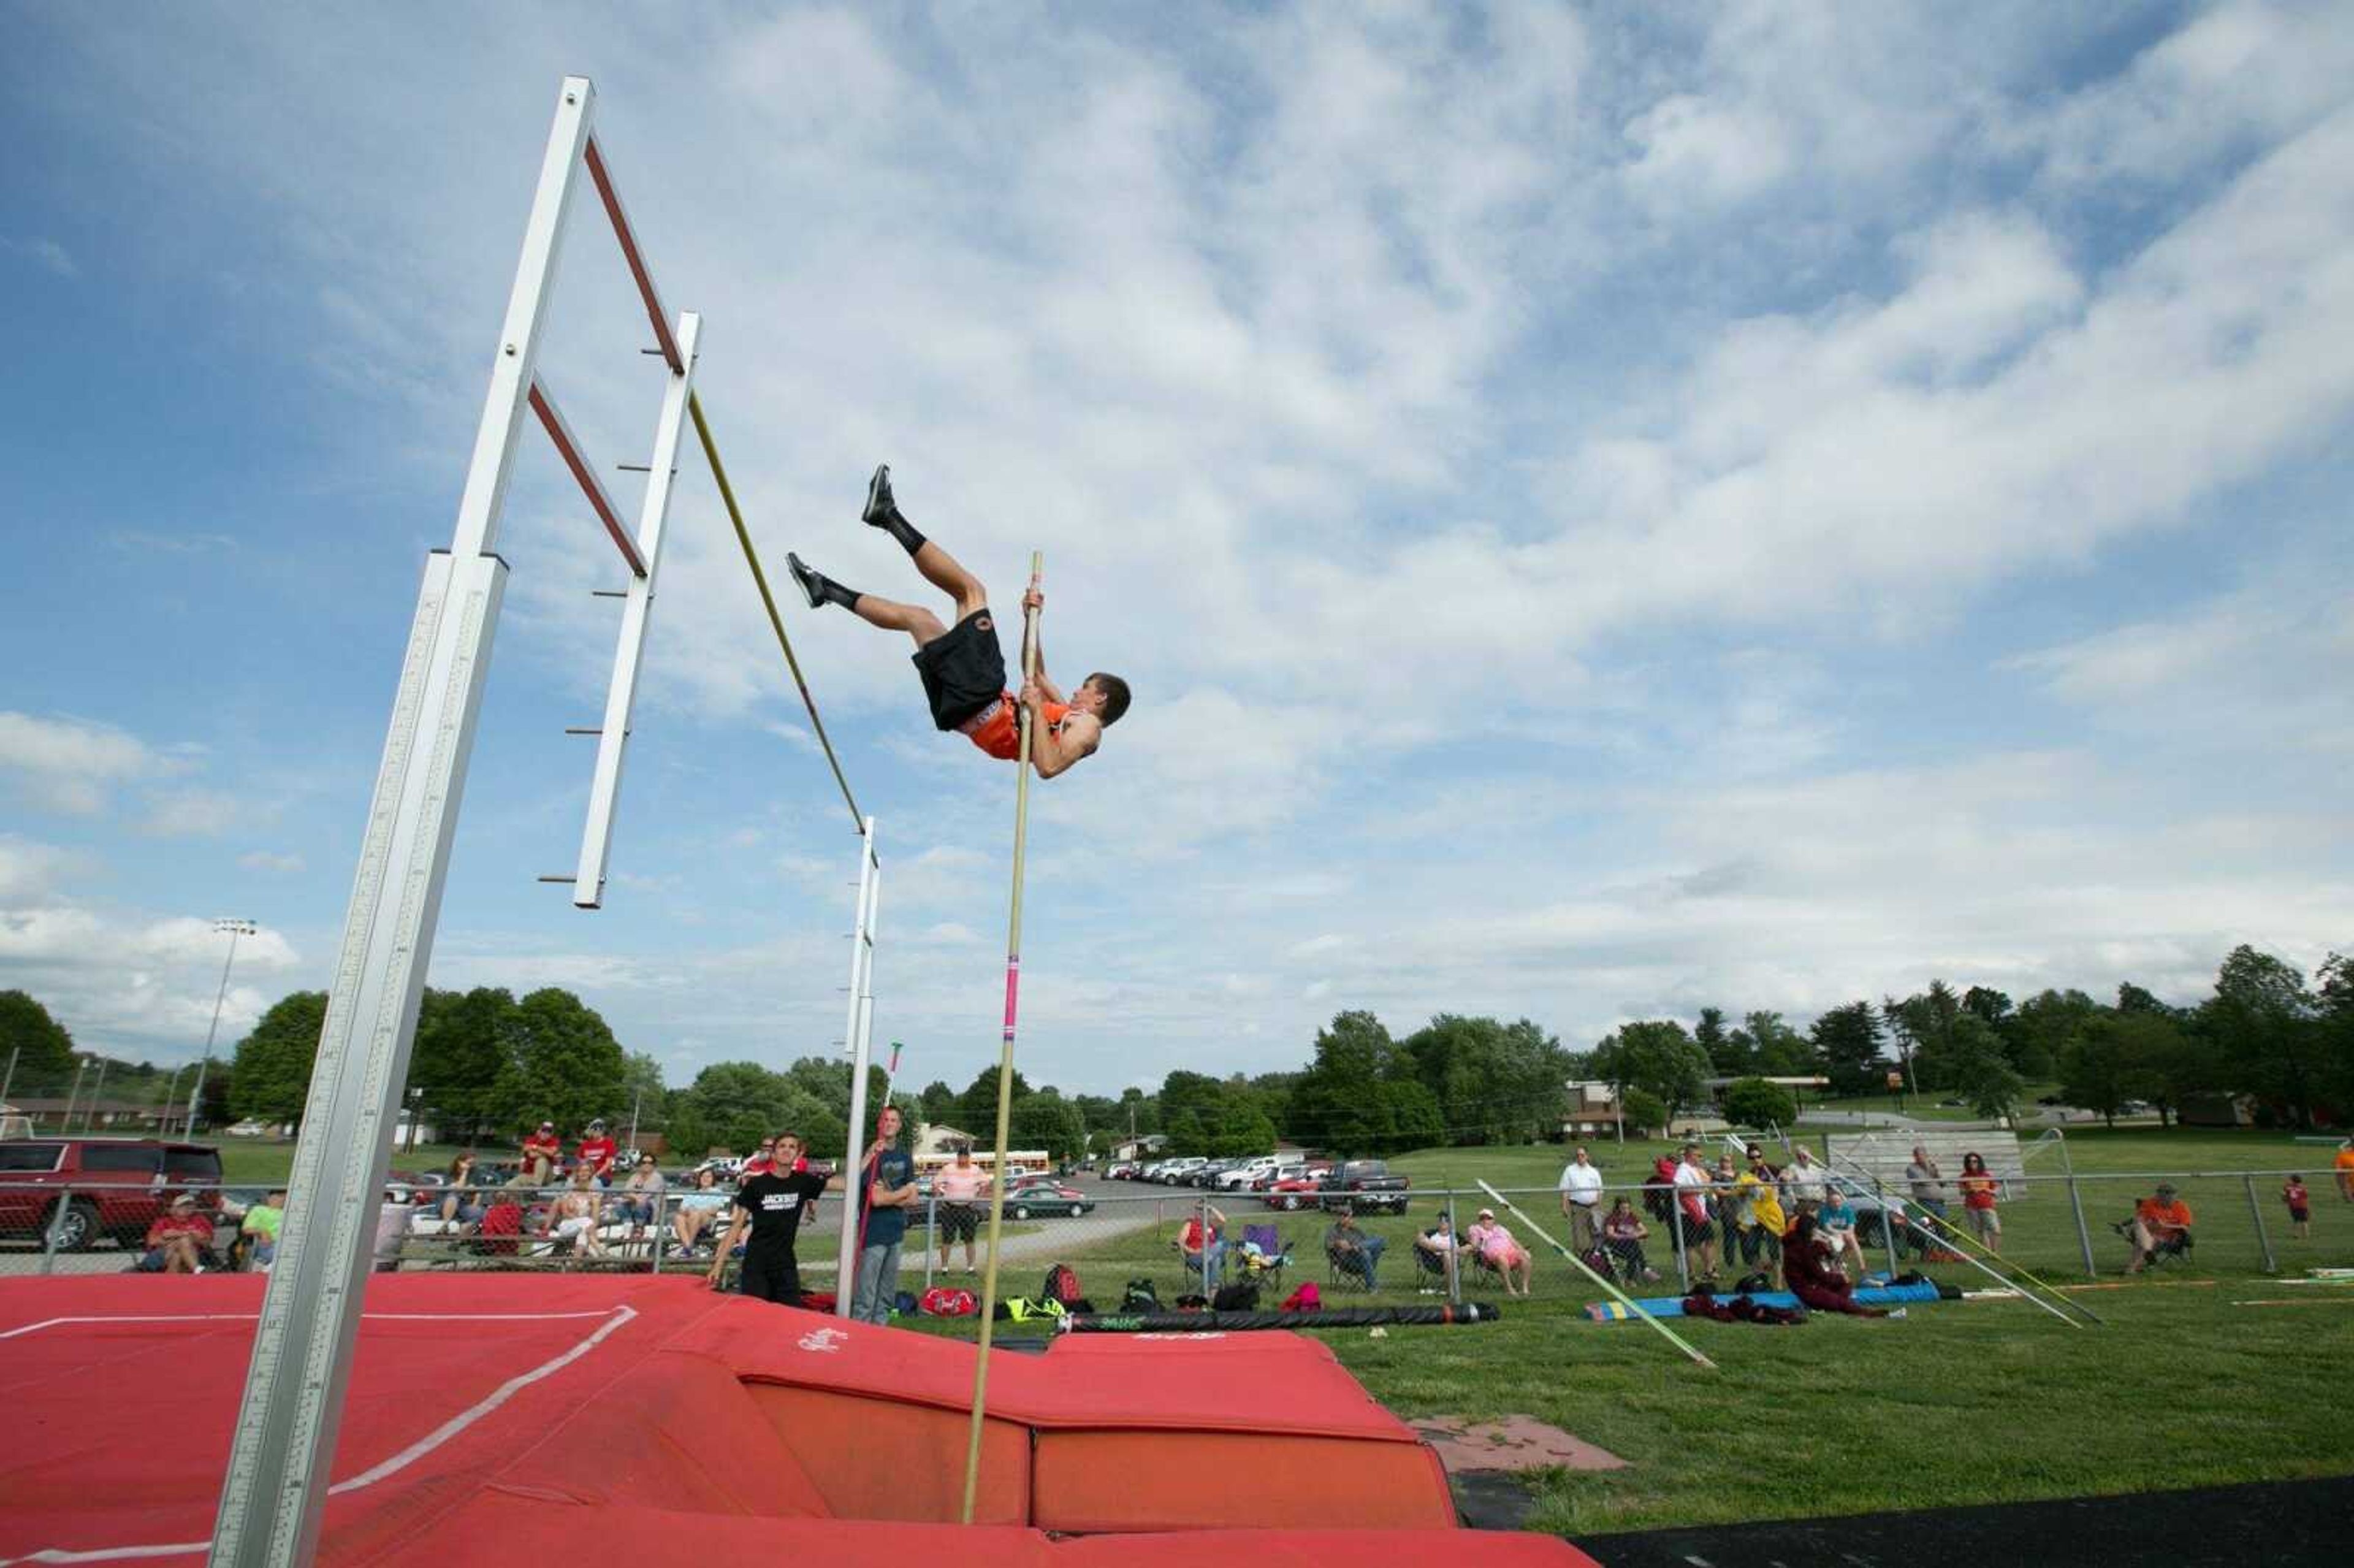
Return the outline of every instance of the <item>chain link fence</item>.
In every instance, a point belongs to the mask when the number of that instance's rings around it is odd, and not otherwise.
[[[1109,1311],[1140,1281],[1164,1307],[1240,1285],[1270,1308],[1309,1281],[1332,1304],[1530,1298],[1582,1306],[1605,1292],[1554,1249],[1556,1242],[1596,1261],[1632,1296],[1679,1294],[1711,1275],[1721,1290],[1761,1272],[1778,1287],[1779,1240],[1754,1210],[1755,1189],[1606,1185],[1593,1209],[1568,1212],[1555,1189],[1423,1189],[1399,1193],[1240,1192],[1088,1181],[1036,1183],[1008,1193],[1001,1238],[1000,1295],[1036,1296],[1057,1264],[1076,1269],[1087,1298]],[[2148,1220],[2162,1183],[2190,1215],[2187,1243],[2139,1256],[2143,1268],[2163,1275],[2306,1277],[2308,1269],[2354,1266],[2354,1210],[2327,1172],[2306,1172],[2307,1222],[2297,1225],[2284,1194],[2291,1171],[2043,1174],[2000,1182],[1988,1222],[1973,1220],[1955,1193],[1933,1202],[1858,1178],[1837,1181],[1853,1215],[1850,1275],[1914,1272],[1966,1288],[1992,1287],[2019,1271],[2059,1285],[2123,1277],[2147,1242],[2168,1242],[2170,1227]],[[398,1270],[707,1273],[731,1221],[731,1190],[671,1187],[663,1192],[510,1185],[471,1189],[395,1188],[379,1213],[377,1267]],[[0,1182],[0,1276],[252,1268],[267,1265],[267,1190],[252,1185]],[[979,1292],[988,1240],[988,1202],[960,1204],[928,1197],[907,1212],[897,1280],[909,1295],[937,1285]],[[805,1286],[831,1290],[845,1197],[829,1192],[802,1223],[799,1250]],[[1481,1213],[1492,1210],[1501,1236],[1488,1238]],[[1778,1195],[1788,1218],[1801,1201],[1787,1189]]]

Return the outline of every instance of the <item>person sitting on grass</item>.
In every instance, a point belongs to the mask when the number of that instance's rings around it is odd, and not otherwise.
[[[205,1272],[214,1229],[212,1218],[197,1210],[194,1195],[184,1192],[173,1197],[165,1212],[152,1223],[145,1235],[145,1251],[134,1266],[135,1271],[192,1274]]]
[[[1368,1234],[1359,1226],[1353,1212],[1343,1209],[1327,1230],[1323,1245],[1328,1258],[1337,1272],[1360,1277],[1368,1292],[1376,1288],[1375,1277],[1380,1256],[1386,1244],[1384,1237]]]
[[[2194,1217],[2189,1205],[2179,1201],[2173,1184],[2160,1181],[2152,1197],[2139,1201],[2126,1231],[2134,1249],[2125,1273],[2135,1276],[2144,1271],[2152,1255],[2181,1255],[2190,1248]]]
[[[1886,1310],[1858,1305],[1852,1298],[1853,1286],[1840,1268],[1835,1259],[1843,1244],[1824,1237],[1815,1213],[1801,1213],[1784,1238],[1782,1266],[1787,1287],[1808,1308],[1872,1318],[1887,1317]]]
[[[1500,1274],[1508,1295],[1527,1296],[1532,1292],[1532,1260],[1527,1250],[1520,1245],[1508,1230],[1498,1222],[1492,1210],[1481,1209],[1464,1236],[1467,1248],[1475,1254],[1483,1266]]]
[[[1097,750],[1105,732],[1129,706],[1129,687],[1120,677],[1097,671],[1066,697],[1040,667],[1017,695],[1006,687],[1006,672],[984,586],[940,546],[919,534],[896,505],[886,464],[875,470],[862,518],[868,525],[885,531],[906,550],[924,580],[953,599],[958,620],[947,628],[931,609],[847,588],[789,553],[786,564],[813,609],[837,604],[876,628],[909,634],[917,647],[914,657],[937,729],[960,731],[988,755],[1004,760],[1019,760],[1017,708],[1034,715],[1033,764],[1040,779],[1055,777]],[[1023,599],[1024,609],[1043,608],[1043,595],[1034,583]]]
[[[716,1170],[707,1165],[696,1171],[695,1188],[682,1197],[673,1223],[673,1234],[680,1253],[692,1255],[703,1244],[702,1238],[730,1204],[729,1195],[719,1190]]]
[[[1843,1257],[1852,1259],[1855,1277],[1861,1277],[1868,1268],[1856,1231],[1857,1214],[1847,1195],[1835,1188],[1828,1191],[1826,1198],[1815,1210],[1813,1230],[1836,1260]]]
[[[1602,1225],[1603,1245],[1609,1255],[1617,1259],[1630,1279],[1638,1278],[1646,1282],[1657,1282],[1661,1277],[1649,1265],[1642,1243],[1650,1233],[1627,1196],[1617,1197]]]

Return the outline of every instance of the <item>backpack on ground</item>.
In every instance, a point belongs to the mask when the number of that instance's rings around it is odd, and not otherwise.
[[[1041,1295],[1042,1298],[1060,1302],[1067,1306],[1079,1300],[1083,1294],[1077,1274],[1068,1265],[1058,1263],[1047,1271]]]
[[[1128,1282],[1120,1306],[1121,1313],[1146,1313],[1158,1312],[1161,1308],[1154,1283],[1150,1277],[1140,1277]]]
[[[1259,1292],[1257,1286],[1248,1283],[1237,1283],[1222,1287],[1213,1298],[1213,1309],[1218,1311],[1256,1311],[1258,1303]]]
[[[978,1315],[978,1302],[970,1290],[936,1286],[925,1291],[918,1302],[919,1310],[927,1315],[948,1317]]]
[[[1302,1284],[1283,1301],[1280,1309],[1288,1311],[1320,1311],[1320,1291],[1315,1282],[1310,1281]]]

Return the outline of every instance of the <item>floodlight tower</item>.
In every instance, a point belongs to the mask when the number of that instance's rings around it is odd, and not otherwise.
[[[203,1053],[190,1098],[186,1119],[187,1135],[193,1139],[206,1080],[239,939],[242,936],[258,934],[258,925],[252,921],[240,918],[223,918],[213,921],[213,931],[229,936],[229,944]]]

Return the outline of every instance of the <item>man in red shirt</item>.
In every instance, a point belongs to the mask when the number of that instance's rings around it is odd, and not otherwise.
[[[591,1120],[577,1151],[577,1164],[587,1167],[599,1186],[606,1185],[617,1155],[617,1143],[607,1134],[605,1122],[599,1118]]]
[[[166,1212],[151,1224],[145,1238],[146,1251],[136,1266],[139,1272],[202,1273],[214,1232],[213,1217],[197,1210],[193,1195],[185,1192],[175,1197]]]
[[[553,1121],[543,1121],[535,1133],[524,1139],[522,1146],[523,1171],[533,1186],[546,1186],[552,1182],[555,1171],[562,1157],[562,1146]]]
[[[2134,1252],[2126,1272],[2136,1275],[2143,1271],[2151,1254],[2160,1251],[2181,1252],[2189,1246],[2193,1218],[2190,1206],[2178,1199],[2175,1186],[2161,1181],[2157,1187],[2153,1197],[2138,1201],[2129,1232]]]

